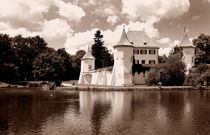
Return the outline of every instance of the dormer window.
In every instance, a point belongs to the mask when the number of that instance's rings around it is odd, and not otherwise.
[[[145,40],[143,44],[146,45],[147,45],[147,42]]]

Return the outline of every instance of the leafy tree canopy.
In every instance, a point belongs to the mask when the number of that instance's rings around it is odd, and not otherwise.
[[[198,37],[193,40],[193,43],[196,47],[196,64],[203,63],[205,63],[210,64],[210,36],[208,35],[202,34],[201,33]]]
[[[162,85],[170,86],[177,85],[182,85],[184,83],[185,77],[185,65],[182,61],[181,58],[180,53],[176,53],[178,54],[171,54],[167,60],[166,63],[162,64],[160,64],[157,66],[153,68],[149,71],[148,76],[146,79],[147,86],[148,85],[158,85],[159,81],[160,83],[161,81]]]

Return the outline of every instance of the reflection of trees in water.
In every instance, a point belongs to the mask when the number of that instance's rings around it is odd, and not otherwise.
[[[108,103],[95,102],[93,107],[93,111],[91,116],[92,128],[92,134],[96,135],[100,134],[101,125],[103,124],[103,121],[110,112],[111,106],[111,104],[110,103],[106,104]]]
[[[161,94],[161,98],[160,105],[166,109],[167,118],[171,124],[175,124],[179,122],[183,117],[185,101],[184,93],[182,92],[162,92]]]
[[[26,90],[21,91],[13,91],[9,90],[12,92],[7,91],[9,92],[2,93],[1,91],[0,98],[0,121],[1,125],[4,125],[5,129],[0,129],[1,130],[5,133],[6,132],[11,132],[17,134],[27,134],[27,132],[36,132],[41,131],[42,125],[45,121],[46,122],[48,117],[52,116],[56,116],[63,117],[63,116],[68,105],[65,101],[68,98],[73,98],[70,96],[68,97],[68,95],[64,93],[45,91],[39,91],[41,92],[34,90],[30,91]]]

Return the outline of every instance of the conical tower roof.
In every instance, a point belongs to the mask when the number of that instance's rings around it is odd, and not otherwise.
[[[91,51],[89,46],[86,53],[82,58],[82,60],[88,59],[93,60],[94,60],[96,59],[92,56]]]
[[[184,29],[182,37],[182,40],[181,38],[179,46],[184,47],[194,47],[192,43],[189,39],[186,32],[185,28]]]
[[[122,45],[129,46],[133,46],[131,42],[130,42],[123,26],[123,29],[120,40],[119,41],[117,44],[117,45],[114,46],[124,46]]]

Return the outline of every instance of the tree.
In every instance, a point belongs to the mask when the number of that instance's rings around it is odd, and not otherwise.
[[[210,69],[207,70],[207,71],[202,74],[202,77],[205,82],[206,82],[206,86],[209,86],[210,78]]]
[[[185,85],[191,86],[195,87],[203,85],[203,81],[204,83],[202,76],[201,78],[201,74],[197,73],[192,73],[194,72],[190,73],[186,76],[185,83]]]
[[[64,63],[64,65],[63,66],[65,70],[63,71],[66,71],[62,74],[64,75],[62,79],[63,80],[70,80],[74,79],[73,75],[74,77],[74,70],[72,66],[71,58],[70,53],[69,55],[63,47],[62,49],[58,49],[57,52],[58,56],[62,58],[62,60]]]
[[[205,63],[210,64],[210,36],[204,34],[200,34],[196,39],[193,39],[193,43],[196,47],[196,64],[203,63]]]
[[[162,56],[158,56],[158,63],[166,63],[167,59],[168,59],[166,55],[165,54]]]
[[[157,66],[151,69],[148,73],[148,78],[147,76],[146,81],[147,85],[158,85],[159,82],[161,82],[163,86],[164,85],[170,86],[177,85],[175,86],[184,84],[185,76],[185,65],[182,61],[181,58],[180,53],[176,53],[178,54],[174,54],[170,55],[168,59],[165,64],[160,64]]]
[[[182,59],[183,55],[183,48],[181,47],[176,45],[173,49],[173,50],[170,51],[169,56],[169,57],[174,55],[179,54]]]
[[[34,67],[33,73],[36,80],[50,80],[48,81],[62,80],[63,77],[65,72],[65,69],[63,65],[64,65],[64,61],[61,56],[59,56],[55,50],[51,48],[49,48],[44,52],[38,55],[34,61],[33,64],[33,69]]]
[[[103,39],[103,35],[102,35],[100,30],[97,30],[95,34],[94,41],[95,42],[92,46],[92,53],[96,60],[95,61],[95,65],[96,69],[108,66],[112,66],[113,64],[113,57],[109,52],[106,47],[102,46],[104,45],[104,41],[101,39]]]
[[[12,44],[12,38],[11,38],[6,34],[0,34],[0,81],[7,82],[17,81],[16,80],[19,75],[18,72],[19,68],[17,66],[15,62],[16,62],[16,58],[13,51],[11,44]]]
[[[46,50],[47,43],[43,40],[45,39],[38,37],[40,36],[30,37],[25,37],[27,38],[20,36],[22,35],[19,35],[12,38],[12,48],[16,57],[16,60],[15,60],[17,67],[18,65],[20,75],[18,79],[19,80],[34,80],[32,72],[33,70],[32,64],[34,60],[38,55]]]
[[[208,68],[207,64],[201,63],[197,65],[197,72],[201,74],[202,74],[208,70]]]
[[[73,69],[73,76],[72,74],[73,78],[71,79],[75,80],[78,80],[79,78],[80,71],[81,67],[81,58],[85,55],[85,51],[83,50],[78,50],[75,55],[74,54],[71,58],[71,61]]]

